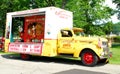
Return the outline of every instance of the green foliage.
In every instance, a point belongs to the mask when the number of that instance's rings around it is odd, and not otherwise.
[[[119,42],[120,44],[120,36],[117,36],[113,38],[114,42]]]
[[[113,33],[118,34],[120,33],[120,22],[117,23],[113,25]]]
[[[85,29],[85,33],[90,34],[103,35],[107,33],[107,34],[111,32],[112,22],[110,23],[104,23],[104,27],[102,29],[101,26],[94,26],[97,25],[101,25],[101,22],[104,18],[104,21],[108,21],[108,19],[109,19],[111,15],[112,9],[108,7],[102,5],[104,2],[104,0],[83,0],[85,1],[81,0],[73,0],[75,1],[71,1],[66,5],[66,9],[72,11],[73,11],[74,16],[73,20],[74,18],[74,26],[77,27],[81,27]],[[71,6],[72,4],[72,8]]]
[[[116,13],[119,20],[120,18],[120,0],[113,0],[111,1],[117,5],[117,9],[114,9],[114,15]]]
[[[105,24],[104,27],[99,26],[101,25],[101,21],[106,21],[110,18],[112,10],[112,9],[108,8],[110,7],[103,6],[103,3],[106,1],[104,0],[1,0],[0,2],[0,6],[1,12],[0,10],[1,15],[0,13],[0,18],[2,21],[0,23],[1,26],[0,29],[2,29],[4,35],[5,24],[6,18],[6,13],[9,12],[25,10],[35,8],[40,8],[44,7],[53,6],[59,7],[73,12],[74,16],[73,19],[73,23],[75,27],[79,27],[84,28],[86,33],[89,34],[103,35],[111,32],[112,22],[110,23],[103,23]]]
[[[110,34],[113,30],[113,23],[112,22],[108,22],[104,24],[103,23],[103,28],[102,29],[105,34]]]
[[[95,35],[100,35],[98,36],[104,35],[105,35],[105,34],[101,28],[103,28],[98,25],[87,25],[83,27],[87,29],[84,31],[88,34]]]

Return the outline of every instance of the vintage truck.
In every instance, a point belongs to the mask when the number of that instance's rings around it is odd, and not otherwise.
[[[99,60],[104,60],[105,63],[111,55],[112,55],[109,48],[108,44],[108,40],[104,38],[98,37],[87,37],[83,35],[83,29],[79,28],[74,28],[73,25],[73,16],[72,12],[58,8],[54,7],[47,7],[45,8],[41,8],[28,10],[13,12],[7,13],[6,29],[5,38],[5,52],[13,52],[18,53],[20,54],[22,59],[29,59],[30,57],[30,55],[45,56],[50,57],[61,56],[65,57],[66,56],[70,56],[74,58],[81,58],[82,63],[87,66],[93,66],[97,64]],[[18,27],[18,33],[17,31],[16,33],[15,26]],[[16,40],[13,38],[17,37],[15,36],[18,35]]]

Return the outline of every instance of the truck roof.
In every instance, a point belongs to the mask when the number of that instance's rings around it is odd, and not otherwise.
[[[71,11],[69,11],[59,8],[52,6],[50,7],[39,8],[33,9],[24,10],[20,11],[10,12],[6,13],[13,16],[11,17],[23,17],[33,15],[42,15],[46,13],[44,12],[51,10],[60,9],[67,12],[69,12]],[[71,12],[71,13],[72,13],[73,12]]]
[[[74,33],[79,32],[83,32],[83,29],[82,28],[78,28],[74,27],[73,29]]]

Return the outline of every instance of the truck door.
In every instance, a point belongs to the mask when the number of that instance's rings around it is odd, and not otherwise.
[[[74,52],[74,40],[72,32],[69,30],[61,30],[61,35],[58,40],[58,53],[64,53],[73,54]]]

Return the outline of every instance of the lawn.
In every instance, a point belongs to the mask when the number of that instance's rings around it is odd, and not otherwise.
[[[6,54],[4,52],[0,50],[0,54]]]
[[[16,54],[14,53],[9,52],[5,53],[5,52],[0,50],[0,54]]]
[[[119,64],[120,66],[120,43],[118,44],[113,44],[112,48],[111,49],[111,50],[113,54],[112,58],[109,59],[110,64]]]

